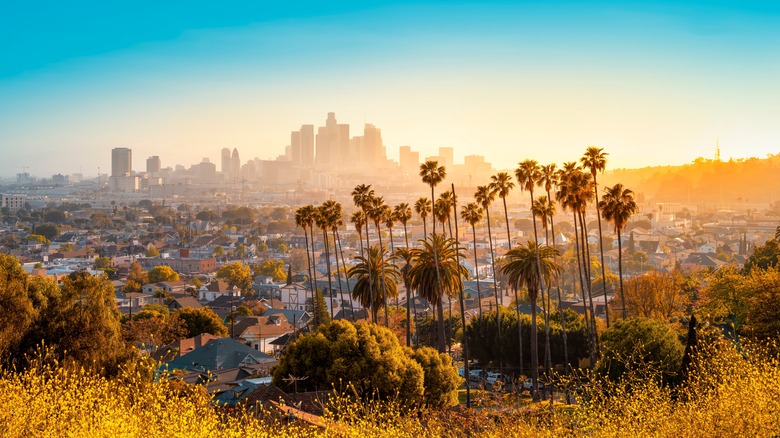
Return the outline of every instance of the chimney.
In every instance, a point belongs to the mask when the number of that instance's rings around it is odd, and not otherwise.
[[[287,283],[288,287],[292,285],[292,278],[291,269],[291,265],[288,265]]]

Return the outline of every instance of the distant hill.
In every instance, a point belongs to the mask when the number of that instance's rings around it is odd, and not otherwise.
[[[776,208],[780,210],[780,153],[761,159],[757,158],[735,159],[727,161],[720,161],[698,158],[693,163],[680,166],[662,166],[633,169],[622,169],[608,170],[599,182],[610,185],[620,182],[637,193],[640,200],[647,203],[664,202],[677,202],[697,206],[702,210],[729,209],[766,209],[776,202]]]

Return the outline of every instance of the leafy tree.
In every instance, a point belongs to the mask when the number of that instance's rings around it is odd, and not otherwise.
[[[325,299],[322,291],[318,289],[315,292],[313,306],[312,325],[315,329],[321,325],[324,325],[330,323],[331,319]]]
[[[291,271],[294,273],[298,273],[307,269],[307,255],[306,250],[298,248],[290,250],[287,260],[291,267]]]
[[[196,218],[197,220],[206,221],[214,221],[218,219],[218,215],[214,212],[210,210],[204,210],[197,213]]]
[[[235,262],[233,263],[225,264],[218,269],[217,273],[217,277],[226,281],[232,286],[240,289],[245,294],[250,292],[252,288],[252,282],[253,282],[251,269],[247,266],[244,265],[239,262]]]
[[[651,271],[646,274],[634,277],[628,280],[625,285],[626,310],[629,315],[668,320],[676,316],[680,316],[690,302],[689,298],[682,288],[682,276],[678,273],[673,274]]]
[[[46,246],[50,245],[50,239],[49,239],[42,235],[38,234],[30,234],[25,237],[25,238],[28,242],[30,241],[37,242],[41,243]]]
[[[432,315],[423,317],[416,320],[417,341],[419,345],[431,346],[435,346],[438,338],[438,321]],[[455,335],[462,330],[460,315],[454,312],[453,315],[444,315],[445,337],[445,343],[449,349],[454,344],[452,343],[456,342]]]
[[[424,379],[423,383],[425,406],[434,408],[447,407],[458,404],[457,395],[457,390],[461,384],[462,380],[458,375],[451,358],[448,354],[437,352],[434,348],[421,347],[411,352],[411,357],[422,367]]]
[[[193,337],[205,333],[209,333],[216,336],[222,337],[227,336],[228,332],[226,327],[219,316],[209,307],[203,307],[198,309],[190,308],[185,308],[177,310],[173,315],[177,315],[183,320],[187,330],[186,337]]]
[[[147,281],[150,283],[156,283],[166,281],[178,281],[180,277],[170,266],[165,266],[162,265],[153,267],[148,273],[147,276],[148,276]]]
[[[150,244],[147,249],[145,253],[146,257],[158,257],[160,254],[158,250],[157,250],[155,246]]]
[[[67,217],[64,212],[57,210],[52,210],[44,214],[43,219],[47,222],[58,224],[63,224],[67,222]]]
[[[435,353],[425,350],[416,355],[424,365],[416,360],[413,350],[401,346],[396,336],[388,329],[375,324],[356,323],[340,320],[323,326],[313,333],[304,336],[288,346],[278,365],[272,371],[273,383],[287,390],[295,390],[295,385],[282,379],[291,376],[308,378],[297,383],[297,390],[302,391],[335,389],[341,391],[350,391],[362,398],[396,399],[407,408],[418,408],[424,406],[446,406],[454,402],[454,390],[460,383],[448,358],[440,356],[434,357]]]
[[[364,308],[370,309],[372,316],[372,320],[376,321],[377,314],[379,309],[386,306],[390,297],[397,296],[400,276],[396,266],[391,262],[389,257],[384,256],[387,252],[386,248],[376,245],[367,249],[368,257],[356,256],[357,263],[349,269],[348,277],[357,279],[352,290],[352,297],[360,302]]]
[[[160,306],[166,311],[147,309],[142,310],[130,320],[126,321],[122,326],[122,334],[124,341],[130,345],[149,347],[155,347],[170,344],[179,339],[187,337],[188,331],[185,321],[181,318],[179,314],[170,314],[164,306]]]
[[[142,267],[135,261],[130,264],[130,271],[127,280],[125,288],[124,287],[125,292],[137,292],[141,290],[141,286],[148,283],[148,278],[147,273],[143,271]]]
[[[25,333],[33,323],[37,313],[28,295],[27,288],[28,275],[16,258],[10,255],[0,254],[0,361],[17,351],[20,343]]]
[[[282,260],[267,260],[261,265],[255,266],[254,273],[256,275],[266,276],[270,276],[274,282],[282,282],[287,280],[287,274],[285,270],[285,262]]]
[[[764,269],[770,268],[778,266],[778,261],[780,258],[780,241],[777,239],[767,241],[764,245],[756,247],[751,255],[746,262],[744,268],[745,272],[749,272],[755,268]]]
[[[667,383],[675,377],[681,366],[684,349],[677,332],[667,323],[660,320],[636,317],[625,320],[619,320],[610,328],[605,330],[601,336],[602,357],[597,363],[595,369],[597,373],[614,381],[619,380],[628,370],[649,370]]]
[[[221,246],[215,246],[213,251],[213,255],[214,257],[219,259],[223,257],[225,252],[224,253],[224,248]]]

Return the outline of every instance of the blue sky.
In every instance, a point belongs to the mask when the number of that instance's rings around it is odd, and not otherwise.
[[[465,154],[482,153],[499,168],[510,168],[525,158],[557,163],[577,158],[587,145],[596,144],[610,152],[612,167],[686,163],[699,156],[713,156],[715,139],[719,138],[724,156],[760,156],[780,152],[780,9],[770,2],[678,2],[648,3],[604,2],[365,2],[310,3],[242,2],[189,2],[4,2],[0,9],[0,148],[7,159],[0,163],[0,176],[16,174],[23,165],[39,176],[80,171],[89,176],[109,167],[111,147],[132,147],[135,168],[142,169],[146,157],[160,154],[164,166],[199,162],[205,156],[216,162],[221,147],[238,147],[243,158],[275,158],[289,142],[289,132],[304,123],[320,125],[331,110],[357,134],[365,121],[381,128],[389,156],[396,159],[398,146],[409,145],[429,156],[440,146],[455,146],[457,160]]]

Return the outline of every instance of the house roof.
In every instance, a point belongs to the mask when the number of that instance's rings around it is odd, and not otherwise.
[[[274,361],[272,357],[235,340],[228,338],[220,338],[209,342],[203,346],[196,348],[190,352],[167,363],[162,365],[161,368],[170,370],[181,369],[192,371],[205,370],[214,371],[238,367],[245,364],[257,364]]]
[[[183,308],[188,308],[199,309],[203,307],[198,300],[190,296],[172,296],[171,300],[169,305],[174,302],[178,304],[178,307]]]

